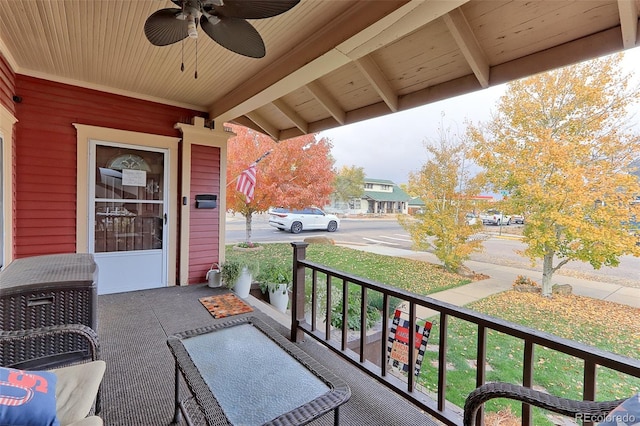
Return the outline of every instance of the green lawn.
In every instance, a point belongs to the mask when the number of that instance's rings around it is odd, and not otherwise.
[[[471,281],[456,274],[448,273],[439,266],[419,261],[375,254],[333,245],[312,244],[307,247],[307,258],[311,260],[345,272],[424,295],[466,284]],[[227,246],[226,255],[227,259],[249,256],[264,264],[273,260],[284,265],[292,265],[293,247],[286,243],[275,243],[273,244],[263,244],[264,250],[253,252],[242,252],[233,250],[231,246]]]
[[[640,324],[637,319],[640,315],[639,309],[604,301],[578,296],[556,296],[552,299],[546,299],[534,294],[509,291],[486,298],[467,307],[488,314],[633,358],[638,358],[640,345]],[[466,396],[475,386],[475,372],[468,362],[475,359],[476,348],[475,337],[476,326],[454,318],[449,325],[449,370],[447,374],[447,399],[458,405],[462,405]],[[557,396],[575,399],[582,399],[582,362],[574,358],[537,346],[535,352],[534,384]],[[515,338],[496,332],[490,332],[487,341],[487,381],[503,381],[521,384],[522,374],[523,344]],[[598,368],[598,400],[610,400],[628,397],[640,391],[640,380],[603,368]],[[435,390],[437,382],[436,353],[427,353],[419,380],[427,389]],[[487,404],[487,412],[496,411],[508,404],[513,414],[520,415],[520,404],[503,400],[495,400]],[[534,414],[534,424],[551,425],[542,411],[535,409]],[[438,339],[439,328],[435,323],[431,339]]]
[[[555,296],[550,300],[535,294],[509,291],[492,296],[467,306],[477,311],[637,359],[640,353],[640,309],[580,296]],[[322,245],[310,245],[307,250],[307,258],[331,267],[423,295],[469,283],[467,279],[445,272],[441,267],[423,262],[373,254],[341,247]],[[475,368],[472,363],[476,356],[476,325],[452,318],[449,325],[449,340],[447,384],[447,399],[462,407],[466,396],[475,386]],[[581,400],[582,363],[574,358],[543,348],[536,347],[534,383],[554,395]],[[523,345],[518,339],[496,332],[489,332],[487,342],[487,381],[521,382],[522,372]],[[598,400],[625,398],[640,391],[640,379],[628,377],[599,367],[598,374]],[[292,247],[288,244],[267,244],[262,252],[240,253],[227,248],[227,258],[250,255],[260,260],[275,259],[289,265],[292,260]],[[435,391],[437,384],[437,352],[427,352],[418,382],[428,390]],[[496,411],[508,404],[504,399],[487,403],[487,412]],[[540,410],[535,409],[534,424],[551,424]],[[430,344],[438,344],[439,324],[433,319],[434,324],[430,339]],[[511,403],[510,408],[515,415],[520,415],[520,403]]]

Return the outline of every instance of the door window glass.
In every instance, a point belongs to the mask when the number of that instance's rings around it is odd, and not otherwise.
[[[122,147],[96,145],[95,212],[95,226],[94,231],[95,253],[108,252],[163,249],[164,209],[163,205],[164,171],[164,156],[163,152],[145,151]]]

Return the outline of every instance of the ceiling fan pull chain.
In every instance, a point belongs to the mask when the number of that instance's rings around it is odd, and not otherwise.
[[[182,53],[181,60],[181,72],[184,72],[184,39],[181,44],[181,49]]]
[[[197,79],[198,77],[197,69],[198,63],[198,41],[196,38],[195,43],[195,70],[194,79]]]

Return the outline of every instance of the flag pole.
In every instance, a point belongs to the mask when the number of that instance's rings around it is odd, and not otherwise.
[[[272,149],[270,149],[259,157],[259,158],[252,163],[253,164],[257,164],[272,152]],[[227,187],[236,181],[239,177],[240,176],[236,176],[233,180],[227,183]]]
[[[272,152],[272,149],[270,149],[258,158],[254,163],[255,164],[257,164],[258,163]]]

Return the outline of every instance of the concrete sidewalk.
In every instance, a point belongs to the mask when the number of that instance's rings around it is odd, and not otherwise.
[[[536,272],[512,267],[473,261],[468,261],[464,264],[475,272],[487,275],[491,278],[472,283],[452,289],[430,294],[429,297],[460,306],[485,298],[492,294],[511,289],[512,284],[518,275],[526,275],[530,277],[535,274],[542,274]],[[640,289],[610,283],[563,276],[556,274],[553,278],[554,284],[568,284],[572,286],[573,294],[599,299],[640,308]],[[356,245],[335,243],[342,246],[378,254],[418,260],[440,265],[441,263],[434,254],[427,252],[422,252],[400,249],[379,245]],[[427,311],[418,315],[422,318],[429,316]]]

